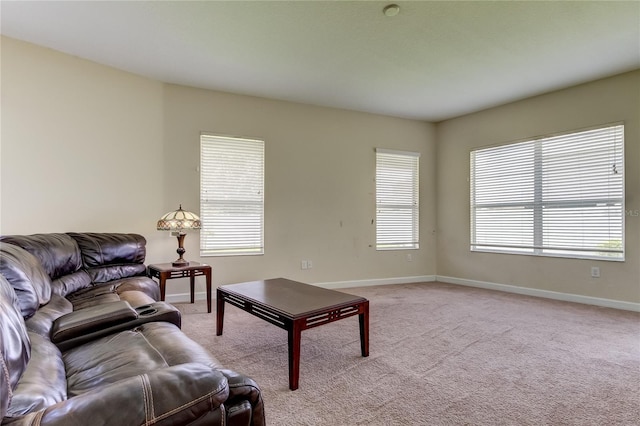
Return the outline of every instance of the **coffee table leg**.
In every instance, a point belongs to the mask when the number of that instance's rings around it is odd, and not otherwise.
[[[216,292],[216,335],[220,336],[223,332],[224,312],[224,305],[225,301],[221,291],[218,289]]]
[[[295,390],[298,388],[299,380],[300,355],[301,339],[301,327],[299,321],[293,321],[288,328],[288,346],[289,368],[289,386],[290,390]]]
[[[369,301],[363,302],[363,313],[359,314],[360,339],[361,341],[361,352],[363,357],[369,356]]]

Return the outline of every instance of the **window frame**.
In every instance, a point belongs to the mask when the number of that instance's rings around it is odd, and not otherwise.
[[[419,165],[420,153],[414,152],[376,148],[375,188],[376,228],[376,251],[401,250],[418,250],[420,246],[419,212],[420,208],[419,197]],[[390,167],[403,168],[410,173],[410,182],[392,179],[391,170],[380,170],[384,167]],[[399,235],[392,230],[404,227],[404,236]],[[397,197],[397,190],[401,187],[404,191],[401,197]],[[403,217],[402,211],[409,212],[409,219]],[[407,222],[410,224],[408,233],[406,228]]]
[[[470,149],[469,180],[470,208],[470,251],[475,252],[484,252],[612,261],[625,261],[625,197],[624,161],[625,127],[623,121],[496,145]],[[518,164],[522,171],[518,178],[528,173],[534,176],[524,183],[531,183],[531,188],[521,187],[520,197],[529,197],[527,201],[476,203],[476,198],[487,198],[489,185],[485,184],[478,197],[476,193],[476,154],[518,147],[525,150],[530,144],[532,161],[523,161]],[[486,212],[493,208],[496,222],[499,208],[503,209],[505,228],[517,225],[517,220],[507,215],[519,208],[523,212],[529,208],[532,219],[524,225],[533,227],[529,244],[493,244],[478,240],[478,226],[477,215],[482,207]],[[569,173],[575,172],[576,164],[589,158],[595,158],[600,171],[612,166],[610,174],[616,178],[607,178],[607,196],[599,198],[596,194],[603,189],[596,183],[585,185],[587,192],[581,192],[584,186],[563,190],[564,200],[557,194],[562,185],[553,180],[559,176],[565,179],[577,179]],[[574,229],[567,226],[558,238],[558,229],[571,218],[572,211],[585,217],[584,223],[592,222],[590,226],[584,224]],[[596,247],[595,235],[604,229],[600,223],[607,223],[609,240]],[[575,140],[582,144],[578,147],[585,152],[562,152],[568,148],[559,144],[563,141],[567,146]],[[513,196],[517,183],[494,189]],[[559,152],[571,159],[558,161],[554,168],[552,155],[560,156]],[[492,172],[498,180],[505,182],[515,177]],[[572,242],[580,240],[578,236],[571,237],[571,231],[582,236],[582,246],[569,246]],[[509,237],[508,232],[490,234],[495,242],[502,236]],[[588,182],[588,173],[578,176],[579,183]],[[513,161],[521,161],[526,155],[513,153]],[[596,139],[599,131],[603,134],[611,130],[611,136],[600,136],[601,142]],[[602,177],[608,175],[596,175],[595,167],[592,176]],[[557,245],[564,237],[565,245]],[[576,196],[589,193],[595,196]],[[608,155],[604,158],[597,158],[597,155]],[[556,245],[545,242],[555,240]],[[594,219],[598,213],[602,216]]]
[[[265,251],[264,230],[265,208],[264,198],[265,170],[265,152],[266,144],[264,139],[221,135],[208,132],[200,132],[200,217],[201,221],[200,250],[200,257],[263,255]],[[217,178],[221,185],[228,185],[221,191],[212,189]],[[246,242],[246,245],[229,243],[233,240]],[[247,170],[256,170],[256,175],[247,175]],[[221,215],[230,215],[228,220],[220,220]],[[237,187],[242,180],[248,183],[243,187]],[[217,156],[225,156],[225,160],[213,157]],[[214,233],[220,233],[220,238],[215,238]],[[206,145],[219,143],[217,147]],[[228,173],[219,173],[226,168]],[[239,150],[232,150],[235,145]],[[211,211],[217,209],[217,213]]]

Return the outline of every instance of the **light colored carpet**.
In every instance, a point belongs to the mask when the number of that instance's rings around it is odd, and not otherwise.
[[[215,337],[215,312],[207,315],[205,302],[175,305],[183,312],[183,331],[213,353],[225,367],[244,373],[255,379],[263,391],[267,423],[272,425],[640,425],[640,314],[636,313],[439,283],[423,283],[346,289],[342,291],[370,299],[370,357],[360,357],[358,321],[356,316],[303,332],[299,390],[288,390],[287,332],[226,304],[224,335]]]

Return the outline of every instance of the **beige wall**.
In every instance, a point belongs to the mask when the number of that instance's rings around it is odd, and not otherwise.
[[[150,236],[154,230],[153,218],[163,210],[162,84],[157,82],[24,42],[2,37],[1,112],[1,216],[0,231],[4,234],[20,234],[44,232],[89,231],[136,232]]]
[[[187,258],[213,264],[216,284],[268,277],[285,276],[314,283],[384,279],[436,275],[634,302],[640,301],[640,216],[640,131],[640,72],[622,75],[432,125],[427,123],[163,84],[37,46],[2,37],[1,48],[0,230],[1,234],[76,231],[138,232],[148,239],[148,263],[174,260],[176,241],[166,233],[155,230],[155,220],[178,205],[199,211],[198,168],[199,133],[203,131],[266,139],[266,251],[265,256],[198,258],[198,233],[186,237]],[[468,157],[471,148],[622,120],[626,123],[626,229],[627,259],[624,263],[479,253],[469,253],[469,214]],[[421,151],[421,250],[411,252],[414,261],[408,263],[405,252],[376,252],[374,248],[374,147]],[[186,293],[186,282],[171,283],[168,294]],[[313,270],[300,271],[301,259],[313,260]],[[601,279],[590,278],[592,264],[601,267]]]
[[[436,271],[435,240],[435,143],[432,125],[422,122],[202,90],[167,84],[165,88],[165,125],[166,209],[175,208],[181,202],[185,208],[199,210],[199,136],[201,131],[265,139],[265,256],[211,257],[202,260],[214,266],[218,283],[234,282],[282,276],[313,283],[434,275]],[[370,223],[375,216],[375,146],[421,152],[421,250],[376,252],[375,247],[375,226]],[[197,237],[187,236],[188,258],[197,260],[198,246]],[[300,261],[304,259],[313,261],[313,269],[300,270]],[[407,261],[406,253],[412,253],[413,261]]]
[[[167,233],[154,230],[157,218],[181,204],[187,209],[199,211],[199,135],[201,131],[264,138],[266,142],[266,208],[265,229],[266,251],[265,256],[198,258],[198,233],[186,237],[187,259],[203,261],[214,265],[214,284],[281,276],[315,283],[434,275],[436,271],[435,240],[435,151],[434,126],[428,123],[256,98],[163,84],[37,46],[2,37],[1,234],[78,231],[138,232],[148,238],[148,263],[174,261],[177,242]],[[421,195],[423,202],[421,221],[421,250],[412,252],[413,262],[406,261],[406,252],[375,252],[374,245],[374,147],[421,151]],[[171,281],[167,294],[187,292],[185,282]],[[313,269],[301,271],[300,260],[313,260]]]
[[[438,275],[602,298],[635,302],[640,302],[640,161],[640,71],[605,79],[439,123],[436,129],[438,173],[437,179]],[[624,120],[625,128],[625,154],[626,224],[626,262],[582,260],[469,252],[470,217],[469,202],[469,153],[472,148],[599,125]],[[600,266],[601,278],[591,278],[590,266]]]

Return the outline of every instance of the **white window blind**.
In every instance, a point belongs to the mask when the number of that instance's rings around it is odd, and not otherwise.
[[[471,152],[471,250],[616,260],[624,260],[624,125],[611,126],[494,147],[478,149]]]
[[[376,154],[376,250],[413,249],[419,249],[419,153],[395,151],[377,148]]]
[[[200,164],[201,194],[200,218],[202,222],[200,256],[230,255],[255,255],[264,253],[263,225],[264,221],[264,141],[201,134],[201,160]]]

